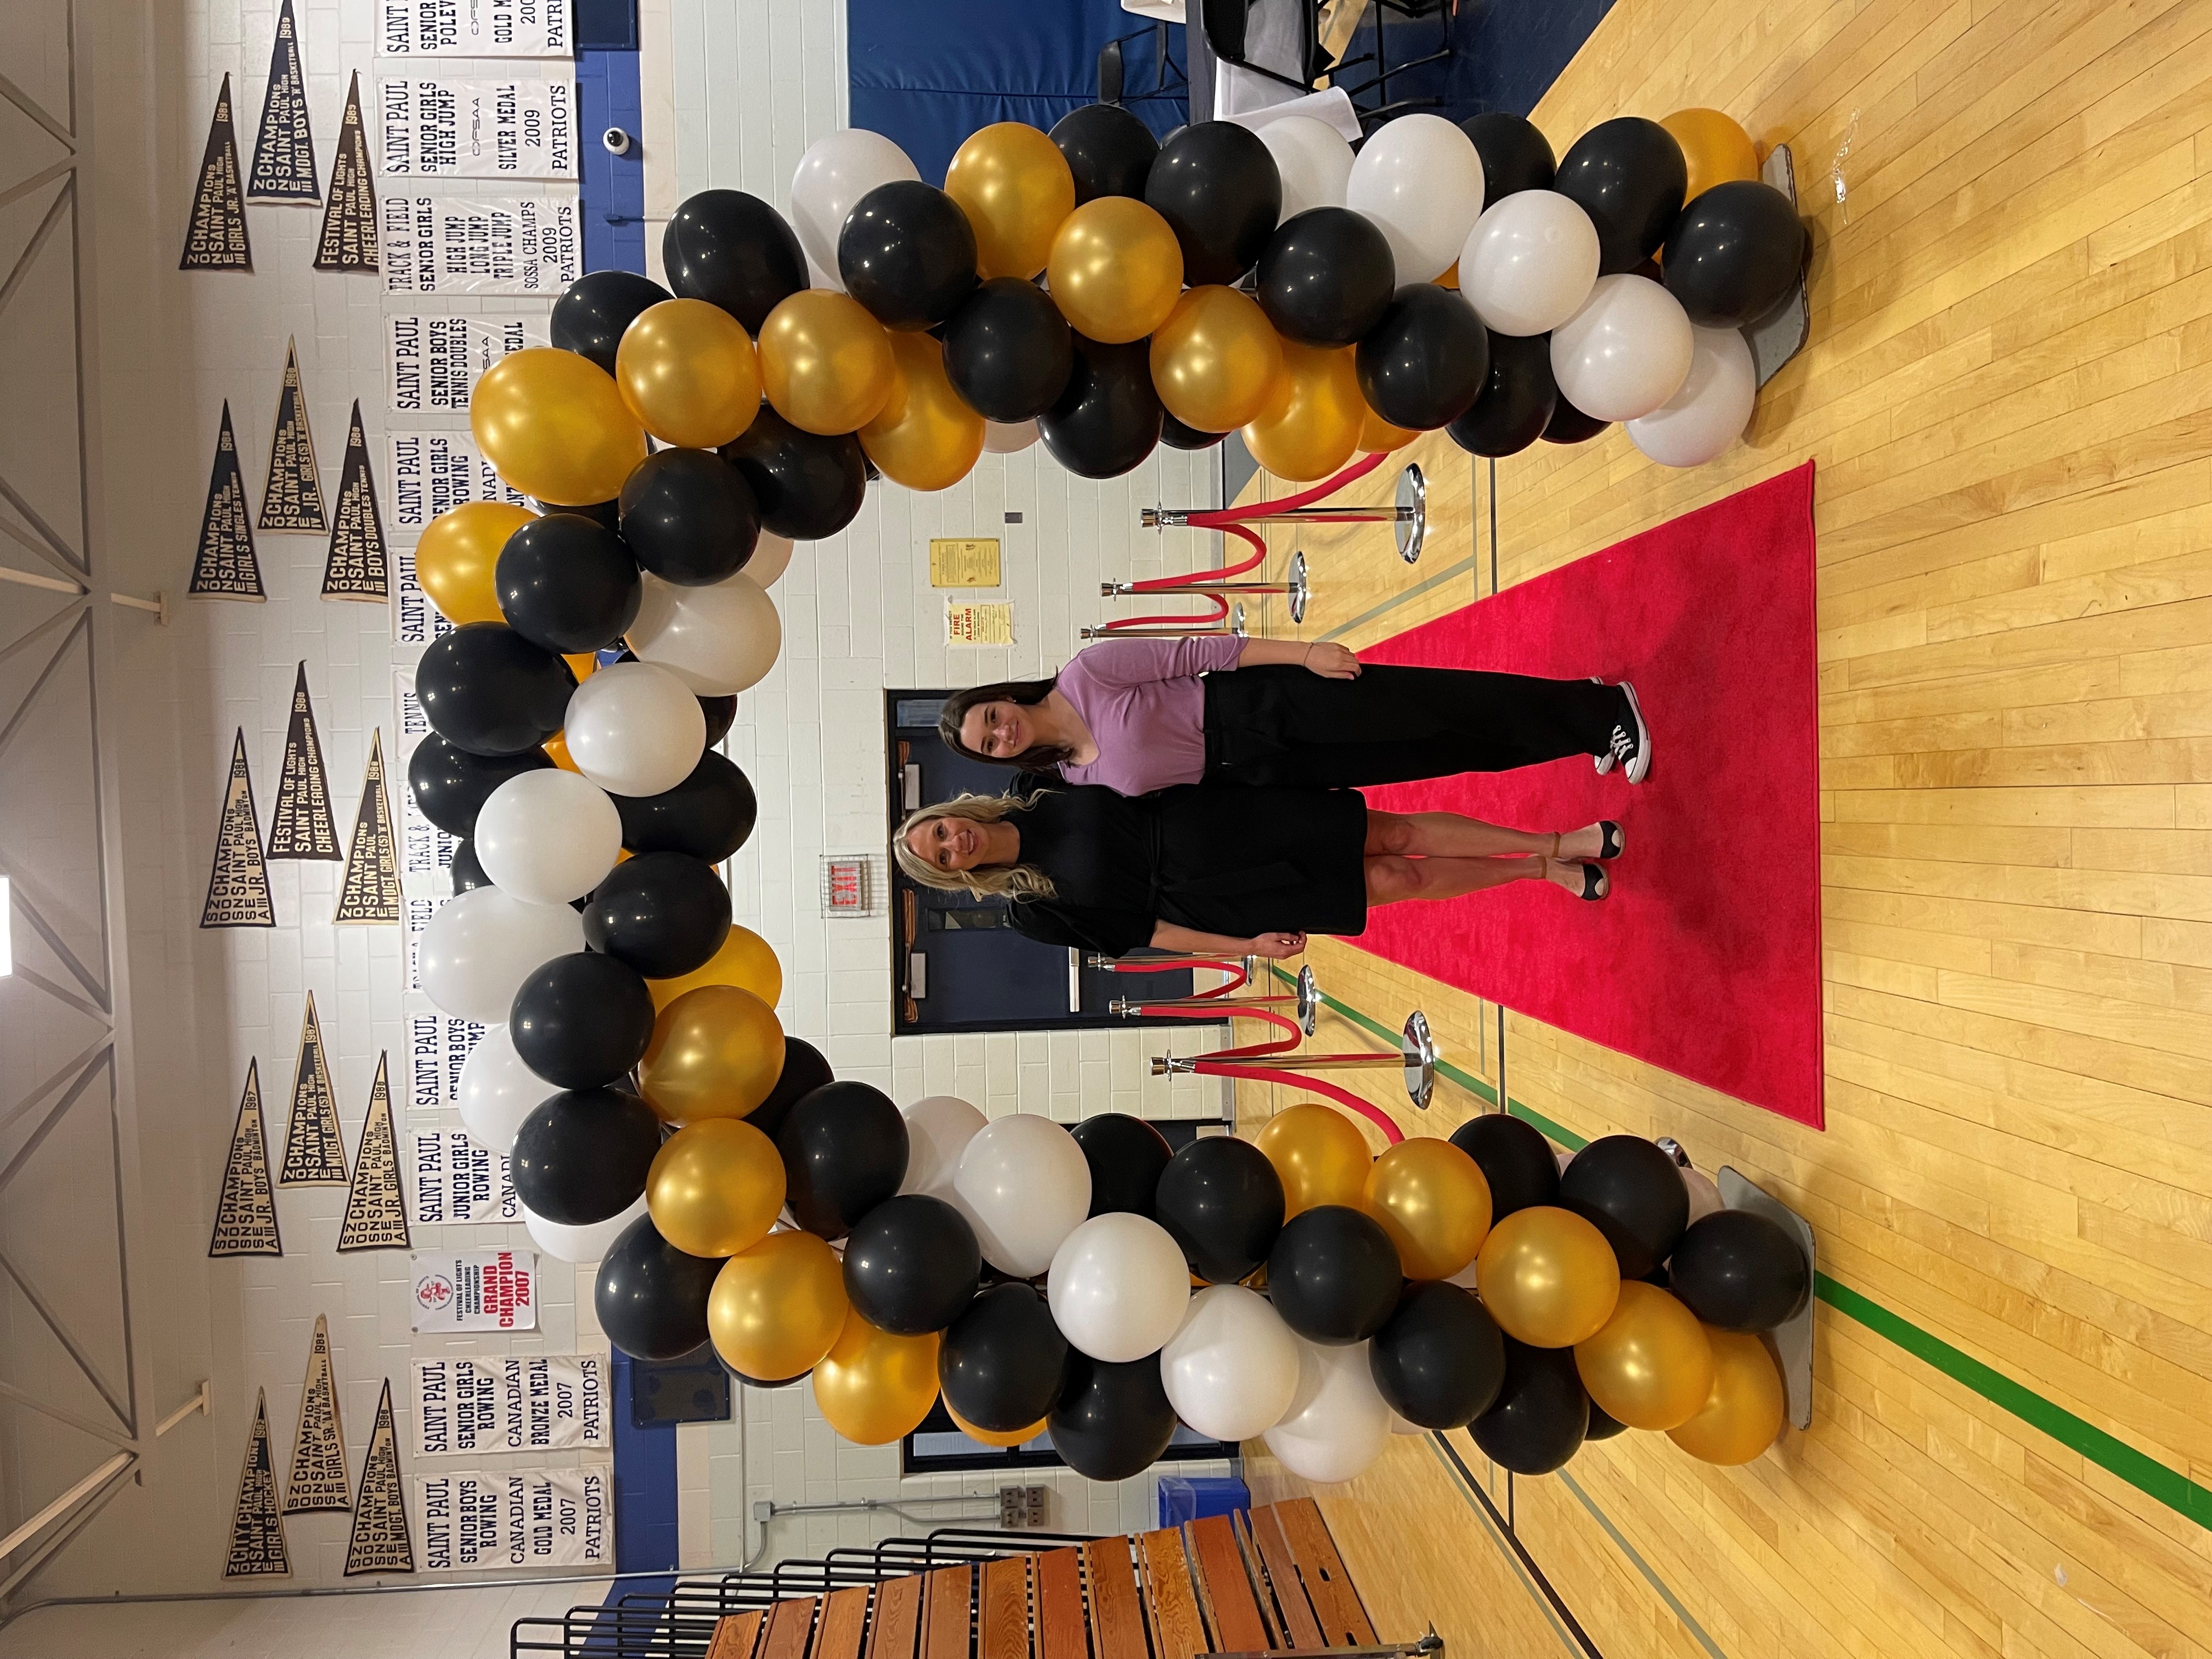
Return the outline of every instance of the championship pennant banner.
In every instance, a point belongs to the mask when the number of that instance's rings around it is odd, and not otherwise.
[[[455,1357],[414,1360],[416,1452],[424,1457],[608,1448],[611,1443],[606,1363],[600,1354],[510,1356],[502,1358]]]
[[[441,57],[538,58],[572,57],[574,48],[568,0],[377,0],[377,52],[386,59]]]
[[[494,364],[508,353],[549,344],[549,325],[546,318],[515,316],[472,317],[403,313],[386,316],[386,360],[390,410],[398,413],[466,413],[474,384]]]
[[[556,299],[582,274],[579,198],[573,193],[471,198],[432,195],[387,195],[379,204],[381,265],[387,293],[423,295],[522,295]]]
[[[510,1472],[497,1470],[416,1476],[414,1510],[417,1561],[424,1572],[445,1572],[602,1565],[613,1562],[611,1471],[602,1468]]]
[[[444,1334],[534,1330],[538,1322],[535,1299],[536,1255],[532,1251],[473,1250],[416,1253],[413,1256],[413,1332]]]
[[[410,76],[380,82],[381,170],[386,176],[404,178],[574,179],[577,175],[576,91],[573,80],[532,78],[497,80]]]

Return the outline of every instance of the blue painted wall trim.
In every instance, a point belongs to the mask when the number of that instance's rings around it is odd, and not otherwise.
[[[635,1362],[618,1350],[611,1352],[617,1570],[624,1572],[674,1570],[678,1565],[676,1431],[674,1425],[643,1430],[633,1427],[632,1401]],[[641,1588],[632,1585],[615,1587],[619,1590]]]
[[[581,130],[581,204],[586,270],[619,269],[642,274],[646,271],[643,212],[641,106],[637,52],[586,49],[578,54],[576,70]],[[617,157],[605,148],[600,137],[611,126],[619,126],[632,135],[632,147],[629,154]]]

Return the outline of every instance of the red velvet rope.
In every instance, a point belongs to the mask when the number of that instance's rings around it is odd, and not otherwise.
[[[1297,1072],[1218,1063],[1216,1057],[1209,1056],[1197,1060],[1194,1069],[1202,1075],[1226,1075],[1244,1081],[1280,1083],[1326,1098],[1377,1125],[1389,1145],[1399,1145],[1405,1138],[1394,1121],[1377,1107],[1352,1094]]]

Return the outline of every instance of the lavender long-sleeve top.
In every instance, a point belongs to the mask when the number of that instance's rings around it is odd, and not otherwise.
[[[1216,635],[1179,639],[1104,641],[1085,648],[1060,672],[1055,685],[1078,712],[1098,746],[1098,758],[1089,764],[1061,763],[1056,770],[1069,783],[1101,785],[1128,797],[1200,781],[1206,757],[1201,673],[1235,670],[1245,641],[1236,636]]]

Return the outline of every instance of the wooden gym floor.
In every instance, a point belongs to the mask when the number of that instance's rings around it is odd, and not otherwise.
[[[1802,461],[1817,459],[1828,1128],[1814,1133],[1327,941],[1312,958],[1337,1007],[1317,1047],[1377,1046],[1413,1006],[1427,1011],[1451,1067],[1414,1133],[1444,1133],[1495,1093],[1502,1051],[1509,1100],[1567,1144],[1613,1130],[1678,1136],[1701,1166],[1735,1165],[1813,1220],[1822,1252],[1815,1424],[1744,1470],[1711,1470],[1647,1434],[1589,1448],[1560,1476],[1507,1483],[1462,1434],[1403,1440],[1363,1480],[1317,1496],[1386,1636],[1437,1625],[1462,1658],[1595,1651],[1624,1659],[1855,1656],[2198,1656],[2212,1652],[2212,0],[1620,0],[1534,113],[1558,149],[1601,118],[1712,104],[1796,154],[1802,204],[1816,226],[1813,343],[1763,392],[1748,441],[1716,465],[1678,474],[1644,463],[1617,430],[1591,447],[1526,453],[1489,471],[1434,437],[1415,447],[1439,512],[1425,556],[1407,568],[1373,527],[1304,537],[1319,592],[1302,635],[1367,644],[1492,591],[1569,561]],[[1255,1454],[1255,1502],[1300,1488]],[[1257,1118],[1291,1097],[1254,1088],[1240,1104]]]

